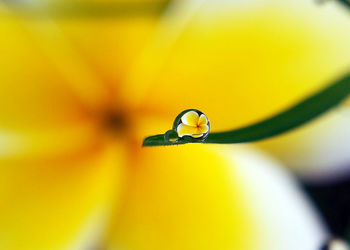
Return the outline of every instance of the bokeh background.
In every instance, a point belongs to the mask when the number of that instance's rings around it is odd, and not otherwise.
[[[212,131],[231,129],[257,122],[294,104],[350,71],[350,3],[345,1],[283,0],[58,0],[1,0],[0,5],[0,249],[83,249],[152,250],[319,250],[331,239],[350,240],[350,104],[346,102],[325,115],[294,131],[253,144],[231,145],[190,145],[141,148],[144,136],[166,132],[179,112],[193,107],[204,112],[210,120]]]

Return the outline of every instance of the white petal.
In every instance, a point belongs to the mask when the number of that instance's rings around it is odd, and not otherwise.
[[[287,173],[284,168],[265,155],[245,146],[234,146],[234,151],[224,146],[220,151],[224,154],[229,154],[235,166],[239,166],[235,170],[241,177],[242,183],[245,188],[248,202],[254,206],[250,207],[258,220],[257,226],[261,228],[261,236],[262,241],[258,250],[294,250],[298,249],[307,250],[312,250],[319,249],[328,237],[326,230],[318,215],[314,209],[293,180],[292,176]]]

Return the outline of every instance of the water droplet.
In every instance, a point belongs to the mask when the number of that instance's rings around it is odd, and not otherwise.
[[[173,129],[175,131],[176,131],[179,138],[191,137],[199,141],[202,141],[206,139],[210,131],[210,125],[209,120],[206,115],[202,112],[198,110],[194,109],[189,109],[180,113],[176,118],[174,122]]]
[[[177,142],[179,138],[177,132],[173,130],[169,130],[165,133],[164,137],[166,141],[173,143]]]

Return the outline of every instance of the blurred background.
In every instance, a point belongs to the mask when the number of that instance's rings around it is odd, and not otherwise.
[[[241,145],[190,145],[141,148],[144,136],[163,133],[171,127],[174,119],[183,110],[193,108],[200,110],[209,118],[212,131],[228,130],[251,124],[278,113],[349,73],[350,57],[350,2],[346,0],[315,1],[309,0],[73,0],[0,0],[0,249],[104,249],[127,250],[251,250],[289,250],[349,249],[346,242],[350,241],[350,108],[349,100],[317,119],[293,131],[260,142]]]

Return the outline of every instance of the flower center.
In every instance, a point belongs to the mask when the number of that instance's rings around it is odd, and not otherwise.
[[[119,134],[125,132],[128,128],[130,124],[129,123],[129,119],[127,119],[127,117],[124,112],[107,110],[109,111],[104,112],[102,119],[102,127],[104,131],[110,132],[113,134]]]

